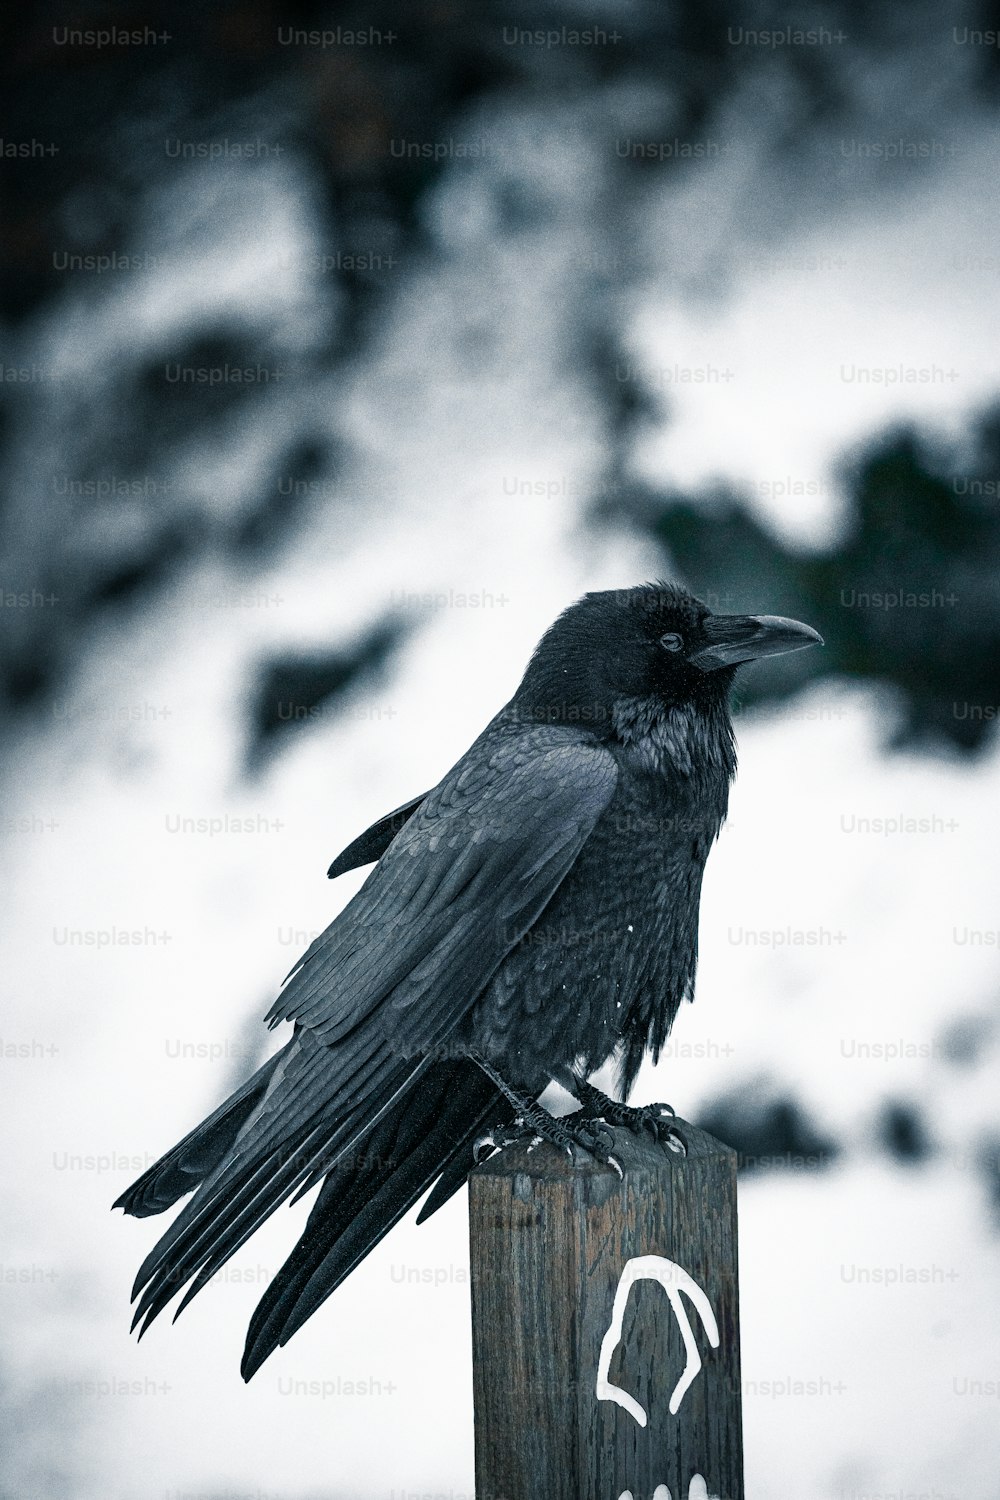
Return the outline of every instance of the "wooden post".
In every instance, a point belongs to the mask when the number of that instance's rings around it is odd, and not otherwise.
[[[736,1152],[681,1120],[688,1156],[617,1128],[614,1151],[624,1168],[624,1178],[579,1152],[573,1160],[548,1144],[509,1147],[486,1160],[469,1178],[477,1500],[744,1500],[737,1267]]]

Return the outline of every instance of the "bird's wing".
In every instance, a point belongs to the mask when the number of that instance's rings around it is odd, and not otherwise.
[[[583,734],[561,727],[539,727],[527,731],[491,726],[430,794],[397,835],[363,887],[299,961],[267,1017],[272,1025],[287,1018],[306,1026],[328,1047],[340,1042],[351,1053],[376,1018],[378,1039],[413,1051],[440,1043],[472,1004],[510,949],[517,943],[551,897],[609,803],[618,778],[614,756]]]
[[[337,856],[328,869],[328,878],[333,879],[346,872],[378,860],[385,852],[396,835],[429,794],[424,793],[380,819],[358,836]]]
[[[133,1296],[141,1295],[135,1318],[147,1326],[183,1283],[194,1278],[182,1307],[286,1197],[320,1179],[365,1140],[446,1048],[448,1035],[474,1003],[498,967],[549,902],[613,795],[618,773],[613,756],[581,734],[562,727],[512,731],[492,725],[435,789],[396,837],[365,885],[300,960],[268,1019],[296,1021],[297,1037],[227,1156],[210,1175],[141,1266]]]

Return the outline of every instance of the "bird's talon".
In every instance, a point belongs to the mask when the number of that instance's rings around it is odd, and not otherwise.
[[[580,1121],[573,1129],[573,1136],[581,1148],[601,1161],[605,1159],[614,1143],[614,1134],[603,1121],[595,1118]]]
[[[487,1158],[483,1155],[487,1147],[491,1148],[488,1155],[493,1154],[499,1149],[492,1133],[487,1133],[477,1139],[473,1146],[473,1157],[476,1166],[480,1165]]]

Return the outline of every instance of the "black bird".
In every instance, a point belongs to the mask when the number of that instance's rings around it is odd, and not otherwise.
[[[242,1368],[246,1379],[294,1333],[429,1186],[422,1220],[462,1185],[483,1138],[499,1145],[524,1130],[609,1160],[610,1122],[667,1135],[672,1113],[666,1105],[631,1110],[593,1089],[587,1076],[615,1056],[621,1093],[627,1096],[647,1047],[656,1057],[695,978],[699,897],[705,860],[724,818],[737,759],[727,697],[738,664],[821,642],[811,627],[771,616],[719,616],[676,585],[654,584],[589,594],[566,610],[543,637],[514,696],[436,787],[376,823],[333,862],[331,877],[378,859],[364,886],[298,962],[267,1019],[295,1023],[289,1042],[206,1120],[138,1179],[115,1204],[138,1217],[160,1212],[196,1187],[195,1195],[142,1264],[133,1293],[143,1332],[181,1286],[190,1282],[178,1312],[283,1200],[323,1183],[301,1239],[262,1299],[250,1324]],[[557,1121],[535,1101],[553,1079],[576,1094],[582,1109]]]

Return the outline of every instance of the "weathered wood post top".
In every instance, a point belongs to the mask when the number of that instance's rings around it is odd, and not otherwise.
[[[743,1500],[737,1261],[736,1152],[681,1120],[688,1155],[617,1128],[614,1149],[625,1176],[579,1152],[572,1159],[551,1145],[509,1146],[483,1163],[469,1176],[477,1500]]]

